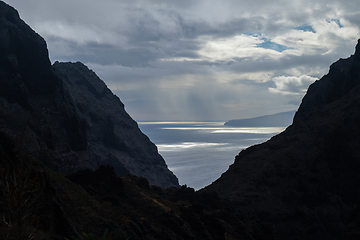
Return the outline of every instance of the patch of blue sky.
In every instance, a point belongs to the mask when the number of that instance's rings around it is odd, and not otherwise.
[[[256,45],[256,46],[262,48],[267,49],[271,49],[276,51],[281,52],[285,50],[290,49],[290,48],[284,45],[278,44],[273,42],[269,39],[265,39],[267,38],[263,39],[265,41]]]
[[[338,28],[342,28],[345,27],[341,24],[339,19],[335,19],[329,18],[326,20],[328,23],[334,22],[340,27]]]
[[[303,25],[305,26],[301,26],[294,29],[299,30],[301,30],[305,32],[311,32],[316,33],[316,32],[311,25]]]
[[[260,32],[244,32],[243,34],[247,36],[257,37],[261,37],[262,35],[262,33]]]

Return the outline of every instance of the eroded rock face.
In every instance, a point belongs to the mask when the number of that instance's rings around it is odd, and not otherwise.
[[[0,130],[8,133],[25,150],[34,157],[41,160],[47,165],[58,171],[69,174],[79,170],[88,168],[94,170],[103,164],[109,164],[113,166],[117,174],[125,174],[129,173],[147,178],[151,184],[163,187],[178,186],[178,179],[168,170],[164,161],[157,151],[155,146],[139,129],[137,125],[125,111],[121,102],[96,75],[80,63],[55,64],[55,68],[51,66],[45,41],[25,23],[20,19],[16,10],[0,1]]]
[[[123,104],[118,97],[113,94],[96,74],[80,62],[74,63],[61,63],[57,62],[53,65],[64,81],[64,86],[66,99],[74,105],[80,118],[83,119],[86,129],[87,141],[88,149],[93,157],[97,165],[104,165],[108,164],[115,167],[115,172],[119,175],[131,174],[147,178],[152,185],[166,186],[166,187],[179,185],[177,179],[167,168],[165,162],[162,157],[158,154],[156,146],[139,129],[137,124],[128,114],[125,110]]]
[[[4,3],[0,2],[0,99],[0,128],[16,138],[18,143],[35,157],[42,160],[48,165],[63,172],[75,165],[79,161],[76,152],[81,151],[86,151],[86,134],[80,122],[74,107],[64,99],[62,81],[53,71],[49,59],[45,41],[19,18],[17,11]]]
[[[294,118],[293,124],[283,132],[262,144],[251,147],[239,153],[234,162],[225,173],[205,190],[216,190],[222,197],[231,201],[238,210],[251,218],[266,222],[271,222],[274,227],[274,234],[281,239],[342,239],[351,237],[350,221],[350,213],[360,199],[360,87],[360,53],[358,44],[356,48],[356,53],[347,59],[341,59],[332,65],[328,74],[310,86]]]

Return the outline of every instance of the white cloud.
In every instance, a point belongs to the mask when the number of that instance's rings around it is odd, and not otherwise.
[[[300,30],[292,29],[288,31],[283,34],[278,35],[272,39],[275,43],[281,44],[293,49],[294,50],[288,50],[288,54],[303,55],[328,54],[335,51],[338,48],[345,43],[348,47],[351,44],[353,47],[358,37],[360,36],[360,32],[358,27],[349,25],[344,22],[345,26],[341,27],[334,21],[330,21],[327,19],[323,19],[320,21],[313,22],[311,26],[315,32],[305,31]]]
[[[264,41],[258,36],[254,36],[242,34],[237,36],[225,38],[216,39],[212,39],[207,37],[201,38],[200,42],[204,42],[204,47],[198,53],[206,59],[203,60],[216,61],[230,61],[234,59],[241,58],[249,58],[256,59],[260,58],[264,56],[270,56],[274,58],[280,55],[275,50],[263,49],[256,46]]]
[[[296,77],[297,76],[281,76],[275,77],[271,80],[275,83],[276,87],[269,88],[270,91],[276,93],[286,94],[299,95],[303,95],[306,91],[309,85],[315,81],[317,79],[313,77],[305,75],[304,75]]]

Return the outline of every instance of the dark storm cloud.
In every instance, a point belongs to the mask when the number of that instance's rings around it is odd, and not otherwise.
[[[346,58],[352,54],[357,40],[360,36],[360,20],[357,0],[309,0],[299,1],[277,0],[273,1],[261,0],[246,1],[242,0],[207,1],[129,0],[116,1],[112,0],[97,1],[93,0],[34,0],[30,1],[18,0],[7,0],[8,3],[18,9],[22,18],[46,39],[52,61],[82,61],[95,71],[122,100],[130,114],[138,120],[165,119],[213,120],[237,118],[268,114],[295,109],[299,103],[308,84],[327,73],[329,65],[341,57]]]
[[[85,45],[80,45],[76,43],[71,43],[73,44],[68,44],[69,48],[64,52],[59,52],[57,55],[57,59],[61,61],[75,61],[88,62],[108,65],[109,64],[117,64],[125,66],[138,66],[136,67],[144,66],[142,67],[149,66],[150,61],[155,59],[156,55],[148,49],[144,48],[130,49],[124,49],[118,48],[108,44],[89,43]]]
[[[346,19],[346,20],[355,25],[360,26],[360,13],[353,13],[351,14],[351,13],[343,17]]]
[[[242,33],[255,33],[260,32],[263,28],[263,22],[265,22],[265,19],[261,17],[245,18],[238,17],[224,23],[214,24],[210,24],[204,21],[193,22],[186,24],[182,22],[182,28],[187,37],[194,38],[205,35],[210,35],[215,38],[235,36]]]
[[[235,85],[237,85],[245,84],[246,85],[251,85],[263,88],[264,89],[272,88],[276,88],[276,86],[275,82],[271,80],[263,82],[258,82],[250,80],[238,79],[240,80],[233,80],[229,83]]]

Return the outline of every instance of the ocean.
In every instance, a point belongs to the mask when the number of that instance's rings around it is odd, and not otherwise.
[[[234,127],[224,126],[224,122],[138,122],[141,131],[148,136],[153,143],[155,143],[161,156],[163,157],[170,170],[178,177],[180,185],[186,185],[197,190],[202,188],[210,184],[222,175],[234,161],[235,156],[243,149],[255,144],[265,142],[273,136],[283,131],[286,127]]]

